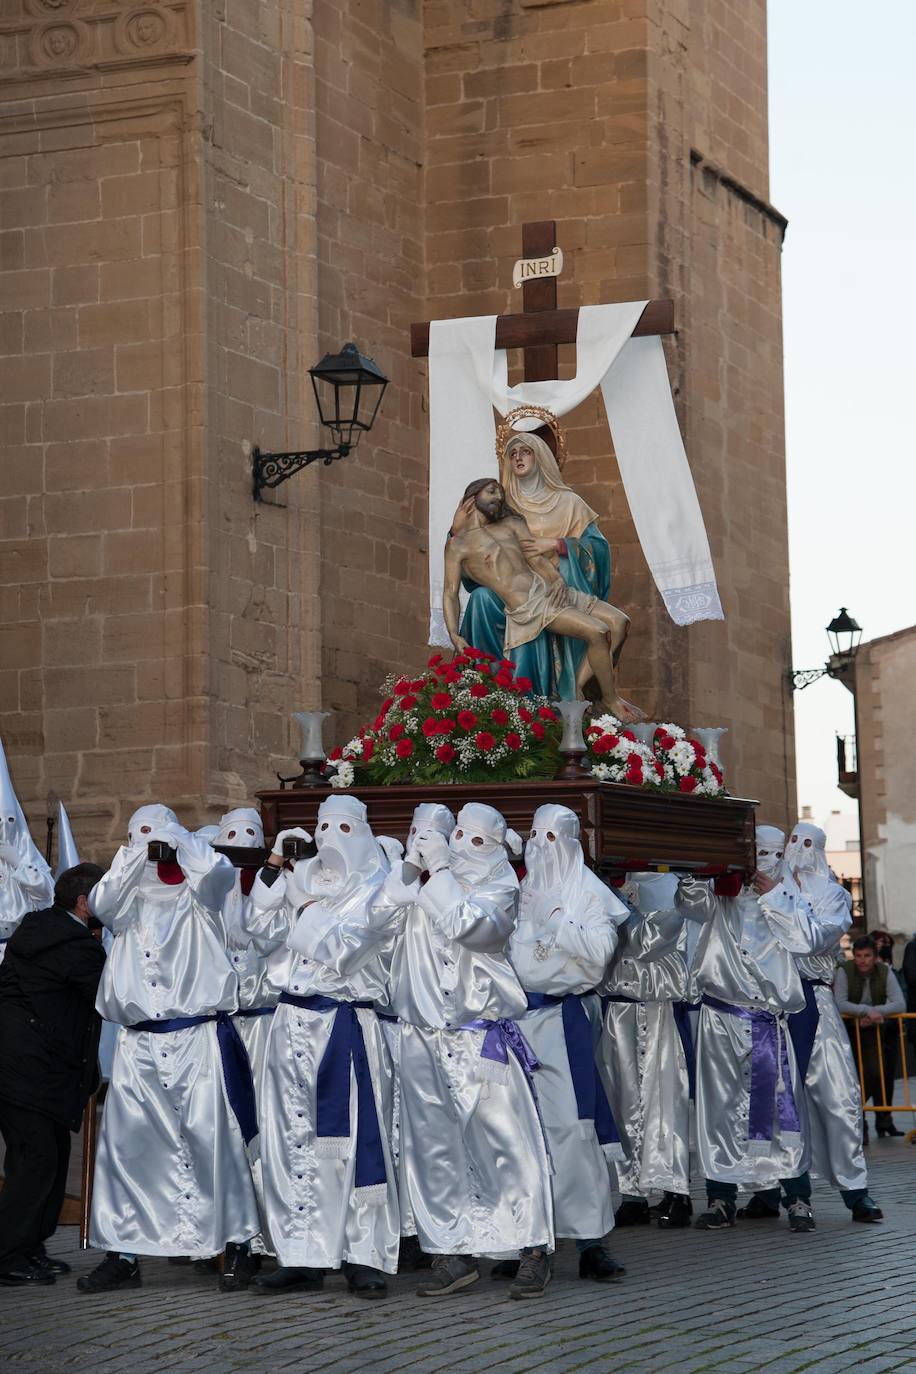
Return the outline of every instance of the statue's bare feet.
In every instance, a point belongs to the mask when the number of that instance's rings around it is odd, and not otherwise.
[[[623,723],[628,724],[635,724],[647,719],[647,714],[621,697],[617,697],[612,701],[605,704],[605,709]]]

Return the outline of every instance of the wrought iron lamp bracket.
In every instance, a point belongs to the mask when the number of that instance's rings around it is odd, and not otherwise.
[[[353,446],[349,444],[341,444],[338,448],[271,453],[264,453],[256,445],[252,450],[253,491],[254,499],[260,502],[262,490],[275,488],[299,471],[313,463],[319,461],[328,466],[336,460],[347,456]]]
[[[801,670],[789,670],[787,675],[792,691],[801,690],[817,681],[822,677],[829,674],[829,669],[825,667],[815,669]]]

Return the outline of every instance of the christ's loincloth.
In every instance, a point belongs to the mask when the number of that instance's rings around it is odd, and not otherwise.
[[[504,644],[504,651],[519,647],[532,641],[562,613],[571,609],[589,614],[600,598],[570,588],[561,578],[549,584],[538,574],[533,574],[529,596],[526,602],[514,610],[506,608],[506,622]]]

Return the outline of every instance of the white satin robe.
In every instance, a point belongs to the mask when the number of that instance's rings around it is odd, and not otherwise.
[[[600,1144],[593,1122],[579,1120],[563,1025],[561,1004],[527,1011],[517,1021],[540,1063],[535,1078],[538,1101],[551,1156],[555,1235],[561,1237],[600,1241],[614,1226],[611,1161],[622,1157],[620,1147]],[[609,890],[584,889],[574,911],[565,907],[563,893],[532,889],[523,881],[517,925],[509,940],[509,957],[524,991],[551,995],[582,994],[581,1003],[592,1027],[596,1067],[602,1021],[600,999],[593,990],[601,980],[618,944],[618,920],[626,914],[623,908],[615,919]]]
[[[619,1189],[624,1196],[643,1197],[656,1190],[685,1194],[689,1192],[690,1104],[687,1061],[673,1013],[673,1002],[688,999],[685,920],[679,913],[668,911],[630,918],[621,930],[617,953],[600,991],[633,999],[631,1003],[607,1002],[601,1051],[609,1097],[624,1150],[624,1160],[616,1166]]]
[[[487,1031],[459,1029],[474,1020],[519,1019],[527,1009],[526,997],[506,957],[506,945],[514,927],[518,887],[507,864],[505,878],[467,890],[448,870],[435,874],[425,885],[405,887],[392,873],[380,900],[402,910],[403,920],[391,967],[391,1005],[402,1021],[399,1035],[401,1082],[399,1185],[425,1253],[509,1256],[530,1245],[554,1249],[550,1170],[536,1104],[522,1067],[510,1050],[504,1067],[480,1056]]]
[[[49,907],[53,901],[54,881],[46,863],[34,853],[32,857],[21,857],[16,864],[9,863],[6,859],[0,858],[0,964],[5,954],[6,944],[25,914]]]
[[[93,1188],[89,1243],[95,1248],[156,1256],[210,1257],[222,1251],[227,1243],[247,1241],[258,1232],[260,1223],[244,1140],[225,1090],[215,1022],[162,1034],[124,1029],[119,1030],[101,1125]],[[161,883],[144,847],[119,849],[110,869],[90,893],[90,909],[114,936],[95,1004],[101,1016],[125,1028],[144,1021],[236,1010],[237,980],[226,952],[219,910],[233,879],[232,865],[203,842],[190,837],[178,845],[178,861],[186,877],[179,886]]]
[[[351,1070],[349,1139],[333,1149],[317,1137],[316,1077],[337,1013],[307,1010],[280,1002],[271,1021],[261,1085],[261,1158],[265,1220],[265,1242],[281,1265],[336,1269],[345,1261],[396,1273],[400,1231],[396,1172],[390,1149],[393,1074],[381,1026],[373,1008],[357,1008],[373,1087],[387,1175],[386,1185],[355,1187],[357,1111],[356,1079]],[[270,887],[258,875],[244,909],[243,924],[261,949],[270,948],[267,977],[274,990],[304,997],[317,994],[343,1001],[369,1001],[385,1007],[392,942],[391,912],[376,913],[373,903],[386,871],[379,869],[341,902],[321,886],[318,860],[306,860],[297,865],[298,890],[317,897],[317,902],[298,913],[287,901],[287,875],[283,869]]]
[[[815,949],[820,935],[809,911],[782,901],[784,888],[760,898],[745,888],[737,898],[718,898],[702,880],[686,880],[679,886],[675,907],[689,919],[705,923],[691,966],[691,1001],[705,995],[752,1010],[765,1010],[777,1015],[779,1040],[785,1043],[800,1130],[781,1129],[774,1103],[771,1141],[749,1140],[752,1035],[751,1022],[703,1004],[700,1011],[696,1051],[696,1118],[698,1155],[705,1178],[739,1185],[774,1186],[782,1179],[796,1177],[809,1168],[810,1152],[805,1099],[785,1016],[804,1007],[804,995],[794,955]]]
[[[867,1188],[867,1172],[863,1144],[863,1116],[860,1086],[849,1038],[834,998],[832,987],[836,968],[832,952],[851,923],[848,894],[839,884],[816,884],[820,891],[800,894],[797,900],[810,905],[821,935],[817,951],[795,958],[801,978],[822,981],[830,986],[813,988],[820,1016],[805,1079],[811,1143],[811,1171],[841,1191]]]

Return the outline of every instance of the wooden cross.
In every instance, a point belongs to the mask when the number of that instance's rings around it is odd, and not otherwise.
[[[555,276],[523,282],[523,313],[497,316],[495,345],[497,349],[521,348],[523,352],[525,381],[553,380],[558,377],[558,344],[576,343],[579,308],[557,310],[557,289]],[[674,306],[671,300],[661,299],[648,302],[633,332],[634,336],[657,335],[674,332]],[[542,221],[522,224],[522,252],[524,258],[547,257],[556,245],[556,221]],[[411,356],[427,358],[429,351],[430,322],[411,324]]]

